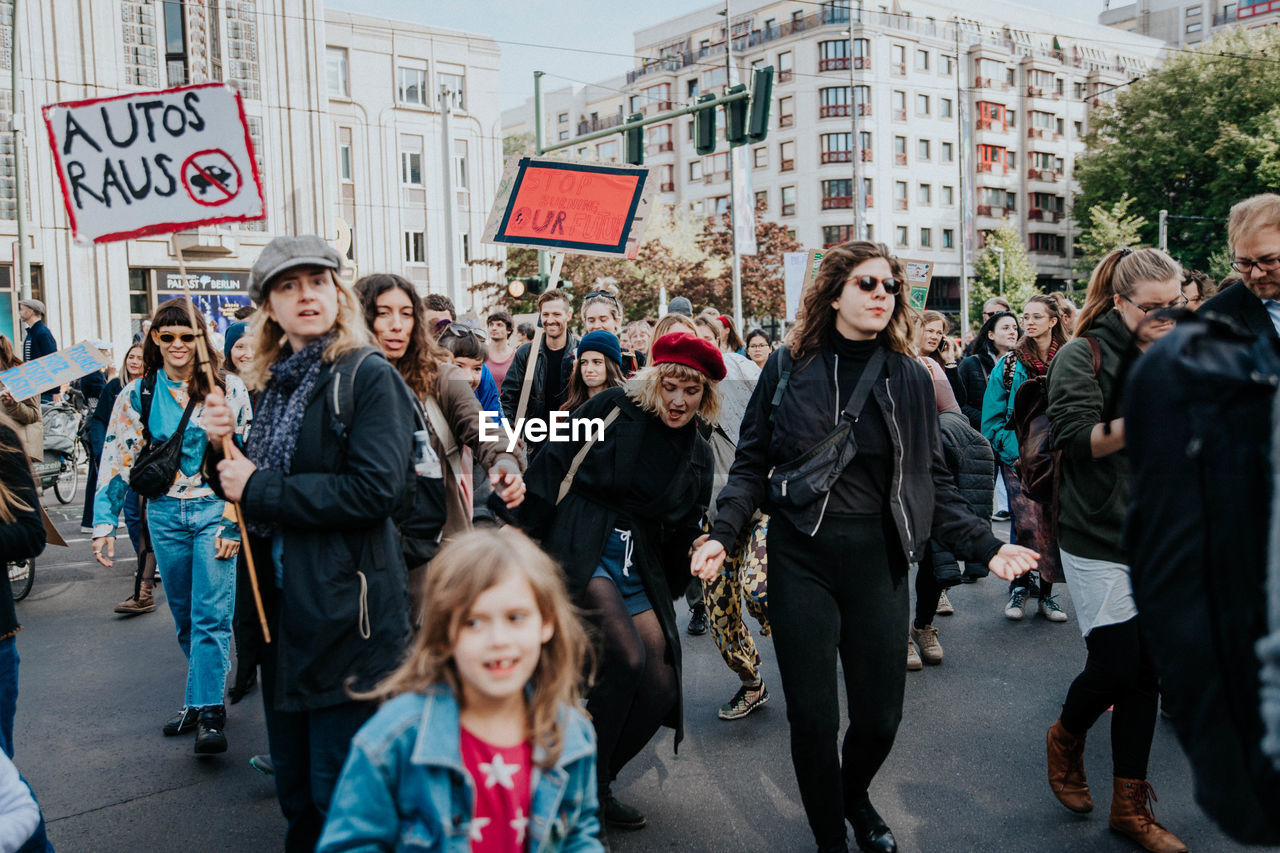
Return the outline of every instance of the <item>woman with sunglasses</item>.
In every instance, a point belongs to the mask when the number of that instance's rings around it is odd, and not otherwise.
[[[963,559],[981,560],[1007,580],[1034,567],[1035,553],[994,538],[988,521],[973,516],[947,470],[941,449],[932,380],[912,355],[910,310],[904,299],[902,263],[882,244],[855,240],[827,252],[786,346],[770,357],[742,423],[737,455],[726,486],[720,493],[710,539],[692,556],[691,571],[704,580],[711,580],[758,507],[768,511],[769,615],[790,726],[792,759],[809,823],[821,851],[847,851],[845,819],[853,823],[855,840],[861,849],[889,853],[898,849],[892,834],[869,800],[869,786],[893,745],[902,710],[905,683],[901,627],[908,619],[907,570],[932,536]],[[795,460],[799,448],[814,448],[837,426],[860,383],[866,401],[851,427],[856,452],[829,489],[798,502],[770,482],[773,469]],[[850,723],[839,749],[840,710],[836,690],[837,657],[842,662]],[[784,364],[790,374],[778,395]]]
[[[1188,848],[1155,820],[1150,803],[1155,795],[1146,775],[1157,716],[1158,688],[1154,664],[1139,622],[1122,535],[1130,503],[1130,477],[1124,420],[1120,414],[1127,368],[1158,339],[1173,329],[1173,321],[1155,312],[1184,306],[1181,267],[1161,250],[1146,248],[1114,250],[1093,271],[1074,337],[1058,353],[1048,372],[1048,414],[1055,447],[1062,452],[1058,528],[1061,562],[1088,653],[1084,669],[1070,685],[1060,716],[1047,733],[1048,778],[1053,794],[1072,812],[1089,812],[1094,808],[1083,762],[1086,734],[1109,708],[1113,777],[1109,826],[1151,852],[1177,853]]]
[[[206,481],[203,462],[210,440],[206,433],[206,399],[223,388],[232,431],[242,437],[252,416],[247,389],[238,377],[230,375],[210,386],[209,373],[198,364],[198,337],[203,337],[209,354],[205,319],[197,310],[194,330],[185,300],[173,299],[158,307],[143,346],[144,377],[128,384],[117,398],[105,436],[95,508],[93,552],[100,565],[113,566],[116,519],[129,497],[130,468],[149,438],[155,447],[182,429],[180,464],[174,482],[165,494],[147,501],[146,521],[157,566],[188,668],[183,706],[163,727],[163,734],[174,737],[196,729],[196,755],[226,752],[224,692],[229,669],[240,533],[232,509]],[[144,396],[150,400],[147,421],[143,424]]]

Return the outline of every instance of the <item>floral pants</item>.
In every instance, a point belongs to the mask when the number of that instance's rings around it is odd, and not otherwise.
[[[704,584],[703,593],[709,616],[711,634],[726,664],[747,685],[754,686],[760,682],[760,657],[754,641],[743,619],[743,602],[745,598],[747,612],[761,625],[761,636],[770,636],[767,608],[766,542],[768,517],[764,516],[742,536],[726,558],[717,579]]]

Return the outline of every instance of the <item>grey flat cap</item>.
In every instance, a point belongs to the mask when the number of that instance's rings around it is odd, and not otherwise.
[[[668,313],[675,314],[679,314],[690,318],[693,316],[692,305],[689,299],[682,297],[675,297],[668,303]]]
[[[303,266],[314,266],[337,270],[342,270],[342,260],[338,252],[321,237],[314,235],[282,236],[270,241],[263,249],[250,272],[248,286],[248,296],[256,304],[261,304],[265,297],[268,284],[277,276],[290,269]]]
[[[19,302],[19,307],[28,307],[42,317],[47,316],[46,308],[44,303],[37,299],[26,299]]]

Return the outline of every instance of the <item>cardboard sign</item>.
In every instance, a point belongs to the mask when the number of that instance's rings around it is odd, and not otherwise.
[[[548,158],[516,156],[507,161],[495,203],[485,227],[484,242],[596,255],[636,257],[649,211],[648,170],[643,167],[593,164]]]
[[[47,105],[42,110],[73,234],[79,243],[102,243],[182,230],[195,226],[265,218],[265,204],[240,93],[217,82],[159,91]]]
[[[905,272],[906,283],[908,291],[907,301],[910,306],[920,311],[924,310],[927,302],[927,298],[934,267],[933,263],[929,262],[901,259]]]
[[[109,366],[110,359],[88,341],[82,341],[75,346],[29,361],[0,373],[0,385],[17,400],[26,399],[61,386],[90,373]]]
[[[794,322],[800,306],[804,291],[814,280],[825,253],[820,250],[810,250],[806,252],[792,252],[784,253],[784,285],[786,305],[786,322]]]

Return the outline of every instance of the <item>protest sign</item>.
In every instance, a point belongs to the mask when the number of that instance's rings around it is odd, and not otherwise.
[[[907,301],[910,306],[921,311],[925,309],[934,266],[932,262],[917,261],[901,259],[905,272],[906,283],[908,292]]]
[[[805,290],[814,280],[824,255],[822,250],[810,250],[806,252],[794,252],[784,253],[784,285],[786,305],[786,322],[794,322]]]
[[[507,161],[496,198],[484,231],[484,242],[510,246],[559,250],[574,253],[635,258],[649,215],[648,170],[643,167],[596,164],[516,155]]]
[[[110,359],[88,341],[82,341],[75,346],[24,363],[0,373],[0,385],[17,400],[26,399],[61,386],[90,373],[109,366]]]
[[[176,231],[195,226],[265,218],[265,202],[240,94],[218,82],[159,91],[46,105],[43,114],[74,238],[81,243],[102,243]]]

